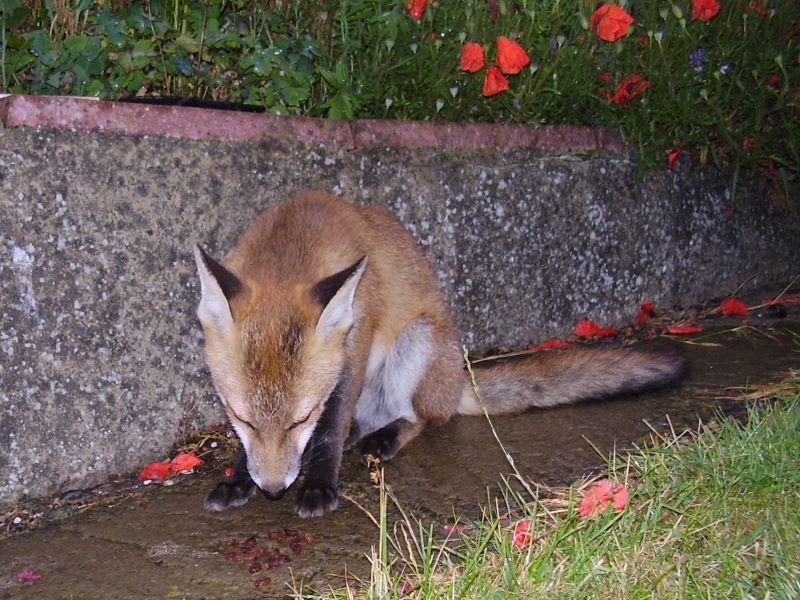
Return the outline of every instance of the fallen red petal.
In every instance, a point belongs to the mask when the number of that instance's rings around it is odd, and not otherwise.
[[[616,510],[622,510],[627,505],[629,497],[628,492],[624,485],[619,484],[614,487],[612,498],[612,507]]]
[[[616,334],[617,332],[616,328],[609,326],[610,327],[598,328],[595,334],[599,337],[608,337]]]
[[[556,338],[551,338],[537,345],[530,346],[525,349],[528,351],[536,351],[557,348],[565,348],[569,347],[569,343],[565,341],[560,340]]]
[[[514,530],[510,537],[511,542],[513,547],[518,550],[521,550],[531,542],[532,538],[530,530],[530,522],[524,519],[518,521],[515,525]]]
[[[600,327],[593,321],[588,319],[576,323],[574,330],[576,335],[580,337],[590,337],[596,335]]]
[[[188,452],[183,452],[176,455],[170,463],[170,467],[172,474],[191,469],[203,462],[193,451]]]
[[[171,467],[170,463],[164,462],[153,462],[142,468],[138,475],[138,479],[143,481],[156,479],[159,480],[166,480],[171,471]]]
[[[743,316],[747,314],[747,304],[737,298],[730,296],[723,300],[720,305],[720,310],[724,316]]]
[[[677,325],[673,326],[667,326],[664,331],[669,334],[678,335],[685,334],[698,333],[704,331],[701,327],[694,325]]]
[[[581,517],[585,517],[595,513],[602,512],[610,501],[614,510],[621,510],[628,504],[628,492],[624,485],[620,484],[615,484],[609,480],[601,480],[592,486],[586,493],[579,506],[578,512]]]
[[[617,330],[613,327],[607,327],[601,328],[593,320],[584,320],[577,323],[574,328],[575,334],[581,337],[591,337],[595,336],[600,337],[607,337],[616,334]]]
[[[650,321],[654,316],[653,305],[653,301],[643,301],[640,306],[639,311],[634,321],[634,326],[640,327],[644,325]]]
[[[39,573],[31,570],[24,570],[17,573],[17,579],[21,581],[35,581],[41,578],[43,576]]]

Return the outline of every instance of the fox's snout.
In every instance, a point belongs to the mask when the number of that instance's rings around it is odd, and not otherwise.
[[[263,488],[259,488],[265,497],[271,500],[277,500],[281,498],[286,493],[287,488],[284,487],[279,490],[275,491]]]

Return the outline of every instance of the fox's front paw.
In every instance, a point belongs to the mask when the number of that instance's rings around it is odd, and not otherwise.
[[[304,518],[322,516],[325,512],[335,510],[338,504],[338,499],[336,487],[328,483],[318,482],[304,482],[303,486],[300,488],[295,505],[295,510],[299,516]]]
[[[396,429],[392,427],[385,427],[367,436],[362,443],[361,448],[361,455],[363,460],[370,456],[384,460],[389,460],[396,454],[400,447],[398,436]]]
[[[207,496],[204,502],[205,509],[209,511],[217,512],[242,506],[252,497],[256,490],[256,484],[251,480],[245,480],[241,481],[233,482],[224,481],[217,484]]]

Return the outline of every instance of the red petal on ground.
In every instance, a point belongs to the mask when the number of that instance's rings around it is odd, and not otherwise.
[[[165,480],[169,476],[171,469],[170,463],[162,462],[153,462],[142,468],[138,475],[138,479],[143,481],[155,479],[160,480]]]
[[[720,305],[720,310],[724,316],[743,316],[747,314],[747,304],[737,298],[731,296],[724,299]]]
[[[634,325],[638,327],[642,326],[649,322],[653,318],[654,314],[653,309],[653,301],[642,301],[639,312],[636,317],[634,321]]]
[[[530,530],[530,522],[526,520],[519,520],[515,525],[514,530],[510,537],[510,541],[515,549],[521,550],[531,542],[532,538]]]
[[[616,334],[617,332],[616,328],[609,326],[610,327],[598,328],[595,334],[599,337],[608,337]]]
[[[43,576],[39,573],[31,570],[24,570],[17,573],[17,579],[20,581],[35,581],[41,578]]]
[[[667,326],[664,331],[669,334],[679,335],[684,334],[698,333],[703,331],[703,329],[696,325],[677,325],[673,326]]]
[[[526,351],[535,351],[551,349],[556,348],[565,348],[569,347],[569,343],[565,341],[560,340],[556,338],[551,338],[537,345],[533,345],[526,348]]]
[[[614,487],[612,498],[612,507],[616,510],[621,510],[626,507],[629,499],[628,492],[624,485],[619,484]]]
[[[600,327],[593,321],[588,319],[576,323],[574,330],[576,335],[580,337],[590,337],[596,335]]]
[[[617,330],[613,327],[608,327],[600,328],[593,320],[584,320],[577,323],[574,328],[575,334],[581,337],[594,337],[592,336],[605,337],[616,334]]]
[[[170,463],[170,467],[172,474],[191,469],[203,462],[193,451],[188,452],[183,452],[176,455]]]
[[[614,510],[621,510],[628,504],[628,492],[624,485],[620,484],[615,484],[608,480],[601,480],[591,487],[586,493],[579,507],[578,512],[581,517],[585,517],[598,512],[602,512],[610,501]]]

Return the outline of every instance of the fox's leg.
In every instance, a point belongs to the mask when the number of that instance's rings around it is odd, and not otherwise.
[[[324,411],[307,446],[305,461],[305,475],[297,496],[295,509],[300,517],[320,516],[327,511],[336,509],[338,502],[337,489],[338,475],[345,439],[347,433],[345,425],[347,406],[347,394],[352,393],[353,381],[345,377],[339,384],[329,398]]]
[[[241,506],[247,503],[256,491],[256,485],[250,477],[247,467],[247,458],[244,446],[240,443],[238,451],[233,464],[231,476],[217,484],[207,496],[204,503],[206,510],[213,511],[220,511]]]
[[[365,437],[361,445],[361,458],[365,459],[370,456],[384,460],[389,460],[407,443],[417,436],[424,429],[425,423],[424,419],[419,418],[413,422],[403,419],[399,419]]]
[[[445,422],[454,414],[459,402],[463,386],[462,362],[452,332],[448,327],[432,325],[423,318],[412,323],[399,337],[392,350],[387,356],[380,388],[383,394],[383,406],[403,407],[399,417],[366,436],[362,442],[361,451],[362,458],[370,455],[388,461],[406,444],[419,435],[429,421],[438,424]]]

